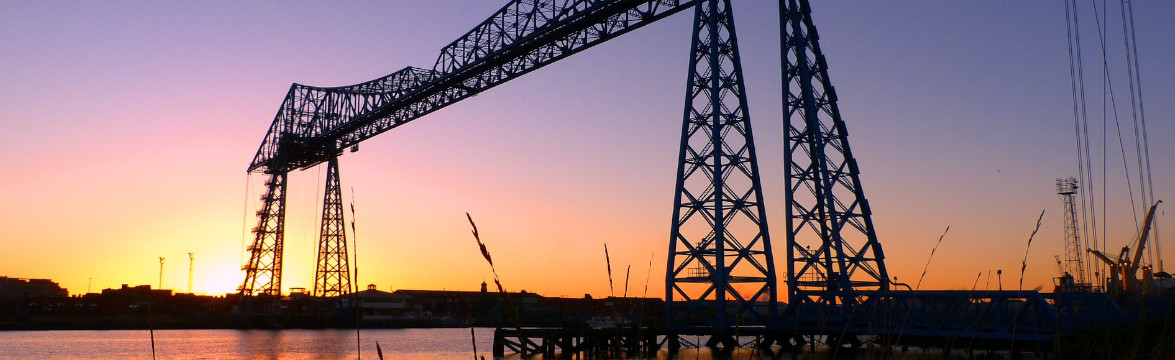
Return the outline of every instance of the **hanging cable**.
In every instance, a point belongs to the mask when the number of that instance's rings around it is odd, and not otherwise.
[[[1101,182],[1102,186],[1101,191],[1101,200],[1102,204],[1101,211],[1101,218],[1104,224],[1108,224],[1107,209],[1108,204],[1107,197],[1107,192],[1109,185],[1107,178],[1107,143],[1106,139],[1107,131],[1107,98],[1109,86],[1109,77],[1107,71],[1103,71],[1103,76],[1102,88],[1103,92],[1101,110],[1102,108],[1101,151],[1101,168],[1102,172]],[[1098,10],[1096,0],[1091,0],[1091,6],[1093,10],[1099,43],[1102,50],[1102,56],[1103,70],[1106,66],[1106,54],[1105,50],[1106,37],[1100,26],[1104,22],[1105,12],[1102,12],[1102,19],[1099,19]],[[1104,243],[1108,241],[1107,230],[1109,226],[1103,226],[1101,237]],[[1104,6],[1105,0],[1102,1]]]
[[[1081,48],[1079,18],[1077,4],[1074,0],[1074,29],[1076,48],[1077,75],[1078,93],[1080,101],[1081,142],[1082,146],[1084,167],[1084,177],[1089,190],[1086,194],[1088,203],[1089,219],[1089,232],[1092,236],[1092,241],[1095,247],[1099,244],[1097,209],[1096,186],[1094,182],[1092,160],[1090,151],[1086,91],[1084,87],[1083,58]],[[1104,237],[1100,243],[1103,252],[1107,251]],[[1087,206],[1083,205],[1083,209]]]
[[[1134,129],[1135,151],[1135,157],[1140,172],[1139,177],[1139,183],[1142,202],[1144,207],[1148,205],[1151,201],[1146,191],[1146,185],[1145,168],[1143,162],[1142,149],[1137,97],[1136,92],[1137,88],[1135,83],[1134,70],[1132,64],[1133,56],[1130,50],[1132,46],[1129,35],[1129,27],[1126,15],[1126,2],[1122,1],[1120,9],[1122,24],[1122,32],[1125,49],[1126,60],[1131,103],[1132,119]],[[1153,255],[1148,259],[1153,262]],[[1141,230],[1136,226],[1136,231]],[[1139,224],[1136,220],[1135,224]]]
[[[1106,82],[1105,84],[1108,88],[1110,100],[1119,147],[1119,152],[1121,156],[1126,187],[1131,205],[1132,215],[1135,223],[1139,223],[1137,204],[1135,201],[1133,188],[1130,184],[1132,181],[1123,138],[1122,136],[1119,113],[1116,102],[1116,96],[1114,92],[1112,75],[1108,66],[1106,44],[1104,34],[1101,46],[1103,57],[1103,70],[1106,75]],[[1099,34],[1103,29],[1099,23]],[[1108,34],[1108,22],[1106,28]]]
[[[1090,135],[1084,74],[1084,66],[1080,32],[1080,21],[1079,8],[1076,0],[1072,0],[1073,20],[1073,41],[1075,52],[1076,86],[1077,102],[1079,109],[1078,117],[1079,175],[1087,186],[1081,188],[1084,229],[1087,239],[1090,239],[1094,248],[1100,247],[1102,252],[1107,252],[1107,243],[1103,235],[1098,232],[1098,204],[1097,191],[1098,183],[1095,182],[1093,161],[1091,152]],[[1103,263],[1099,269],[1104,278],[1107,268]]]
[[[1081,150],[1080,114],[1078,96],[1077,97],[1076,68],[1074,47],[1074,22],[1071,8],[1074,3],[1070,0],[1065,0],[1066,31],[1069,60],[1069,72],[1071,84],[1071,96],[1073,107],[1075,137],[1077,146],[1076,152],[1078,160],[1078,175],[1080,183],[1079,189],[1082,199],[1081,203],[1082,209],[1082,230],[1085,232],[1083,237],[1085,248],[1090,248],[1085,202],[1085,183],[1083,167],[1083,158]],[[1090,260],[1088,252],[1086,254],[1087,262]],[[1095,277],[1100,280],[1100,276]],[[1096,278],[1092,276],[1088,278]]]
[[[1105,113],[1107,109],[1105,96],[1108,92],[1109,107],[1113,116],[1119,147],[1119,151],[1121,155],[1126,187],[1131,205],[1134,224],[1139,222],[1137,207],[1134,197],[1133,187],[1131,185],[1131,174],[1126,157],[1124,142],[1121,132],[1120,120],[1116,103],[1116,97],[1113,86],[1113,78],[1108,65],[1108,53],[1106,45],[1108,30],[1108,22],[1104,19],[1107,13],[1104,0],[1100,20],[1095,19],[1100,40],[1100,48],[1102,56],[1103,81],[1103,123],[1105,119]],[[1106,179],[1106,171],[1108,170],[1106,153],[1105,128],[1103,128],[1103,184],[1107,184]],[[1103,186],[1103,221],[1107,200],[1105,193],[1109,186]],[[1094,2],[1094,13],[1099,13],[1095,2]],[[1106,238],[1105,228],[1103,228],[1103,239]]]
[[[1129,18],[1129,31],[1130,37],[1127,48],[1128,60],[1128,70],[1133,63],[1133,81],[1136,86],[1132,94],[1137,93],[1137,100],[1138,118],[1141,125],[1141,140],[1143,151],[1142,155],[1145,165],[1145,186],[1143,190],[1147,193],[1149,200],[1144,206],[1148,206],[1155,201],[1151,165],[1149,154],[1149,144],[1142,92],[1140,69],[1132,2],[1125,0],[1123,6]],[[1158,258],[1159,271],[1164,272],[1158,226],[1152,226],[1153,248]],[[1140,166],[1140,177],[1141,179],[1143,170]],[[1125,29],[1127,21],[1123,20]]]
[[[320,164],[316,169],[314,193],[313,197],[316,201],[308,207],[309,214],[308,219],[312,219],[307,223],[308,234],[311,234],[306,238],[310,239],[309,246],[317,251],[320,240],[321,213],[322,209],[315,206],[320,205],[325,207],[324,200],[324,177],[322,173],[324,165]]]
[[[242,215],[242,227],[241,238],[239,263],[244,267],[244,257],[247,238],[247,222],[249,218],[248,213],[249,215],[250,192],[252,172],[247,172],[246,180],[245,184],[244,205],[243,204],[244,212]],[[244,274],[242,273],[238,283],[243,283],[244,279]]]
[[[1067,43],[1069,59],[1069,71],[1071,86],[1071,99],[1073,108],[1075,137],[1077,140],[1077,149],[1080,184],[1080,188],[1085,186],[1081,171],[1082,165],[1080,147],[1080,138],[1078,108],[1078,103],[1076,91],[1075,61],[1073,35],[1073,25],[1071,5],[1070,0],[1064,1],[1065,7],[1066,27]],[[1089,242],[1088,233],[1083,238],[1085,247],[1089,248]],[[1085,229],[1085,212],[1083,207],[1082,214],[1082,229]],[[1081,189],[1082,194],[1082,206],[1084,206],[1084,190]],[[1087,254],[1087,261],[1089,257]]]
[[[1086,240],[1092,242],[1092,248],[1099,248],[1096,212],[1096,185],[1092,181],[1092,163],[1090,157],[1087,112],[1080,36],[1079,15],[1076,0],[1070,0],[1066,2],[1067,34],[1069,38],[1070,70],[1072,96],[1074,105],[1075,130],[1077,141],[1078,166],[1080,183],[1087,184],[1080,187],[1083,230]],[[1099,264],[1098,281],[1104,281],[1101,275],[1105,274],[1105,264]],[[1105,252],[1105,245],[1103,241],[1099,247]],[[1087,261],[1092,260],[1087,253]]]

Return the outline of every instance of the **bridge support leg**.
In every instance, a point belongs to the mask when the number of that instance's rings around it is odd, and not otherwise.
[[[346,234],[337,156],[329,158],[325,189],[315,281],[313,291],[313,296],[326,297],[345,295],[351,293],[351,285],[346,238]]]
[[[709,340],[705,344],[713,353],[724,354],[730,354],[734,349],[738,347],[738,341],[731,335],[727,333],[718,333],[710,336]]]
[[[680,340],[679,335],[674,333],[666,334],[666,346],[668,350],[670,357],[676,356],[680,350],[682,346]]]
[[[759,326],[769,325],[776,316],[777,292],[775,271],[752,133],[734,24],[729,0],[707,0],[696,3],[686,100],[684,112],[666,276],[666,320],[669,327],[704,326],[719,332],[727,331],[736,323]]]
[[[257,226],[253,229],[254,240],[248,248],[250,255],[250,260],[243,268],[245,275],[244,281],[238,291],[243,296],[263,295],[276,296],[281,296],[282,264],[282,258],[284,242],[284,228],[287,173],[279,170],[269,172],[266,182],[267,190],[261,199],[263,203],[262,208],[257,213],[259,221]]]
[[[820,47],[807,0],[780,0],[780,5],[783,88],[785,93],[784,173],[787,189],[785,193],[789,303],[798,304],[813,302],[825,305],[856,305],[861,299],[862,291],[889,290],[890,281],[884,262],[884,258],[871,218],[871,210],[861,186],[860,172],[849,146],[846,127],[837,105],[837,96],[827,72],[827,63]]]

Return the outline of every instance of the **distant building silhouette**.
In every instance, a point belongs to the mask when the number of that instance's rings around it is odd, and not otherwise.
[[[67,297],[68,293],[66,289],[60,287],[57,283],[47,279],[24,279],[18,278],[0,277],[0,300],[16,300],[24,298],[38,298],[61,297]]]

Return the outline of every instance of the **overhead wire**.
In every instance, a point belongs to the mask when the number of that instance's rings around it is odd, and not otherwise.
[[[1107,143],[1106,139],[1107,129],[1107,97],[1109,85],[1109,79],[1108,72],[1103,71],[1102,93],[1102,126],[1101,133],[1102,137],[1101,142],[1101,168],[1102,172],[1101,183],[1101,217],[1103,224],[1101,237],[1104,244],[1109,239],[1107,232],[1108,227],[1107,206],[1108,208],[1107,193],[1109,187],[1107,165]],[[1099,14],[1096,0],[1091,0],[1091,6],[1093,10],[1096,27],[1098,34],[1098,38],[1102,52],[1102,63],[1104,68],[1107,61],[1105,49],[1106,37],[1100,26],[1104,22],[1105,12],[1102,12],[1103,19],[1098,18]]]
[[[1143,104],[1141,80],[1132,2],[1126,0],[1122,0],[1122,17],[1124,41],[1126,45],[1127,66],[1131,89],[1132,112],[1136,108],[1136,146],[1141,143],[1142,150],[1139,156],[1140,190],[1146,194],[1143,206],[1148,206],[1155,201],[1151,165],[1149,153],[1149,144]],[[1164,272],[1158,227],[1152,226],[1153,241],[1151,264],[1155,264],[1154,257],[1157,253],[1159,270]],[[1145,182],[1142,181],[1145,173]]]
[[[1087,118],[1082,60],[1080,45],[1080,36],[1077,4],[1076,0],[1065,0],[1065,8],[1070,66],[1071,94],[1073,106],[1075,136],[1077,141],[1078,171],[1079,183],[1084,184],[1078,187],[1081,198],[1081,210],[1082,228],[1087,248],[1099,248],[1096,227],[1096,217],[1090,215],[1096,210],[1091,181],[1092,177],[1089,160]],[[1104,281],[1100,275],[1104,274],[1105,264],[1099,264],[1098,269],[1090,278],[1097,278],[1100,282]],[[1087,251],[1086,256],[1087,262],[1093,261]],[[1102,252],[1106,251],[1103,243]]]
[[[1107,142],[1105,138],[1107,134],[1105,129],[1106,111],[1111,110],[1113,117],[1119,145],[1119,152],[1121,156],[1126,188],[1130,202],[1134,223],[1139,223],[1138,211],[1131,182],[1131,174],[1126,156],[1126,152],[1121,132],[1116,97],[1113,86],[1112,74],[1109,70],[1107,45],[1108,23],[1104,18],[1108,12],[1104,1],[1100,21],[1096,16],[1098,9],[1095,2],[1091,1],[1095,15],[1095,19],[1100,40],[1100,47],[1102,56],[1103,84],[1103,179],[1103,184],[1107,184],[1108,159],[1106,152]],[[1106,218],[1106,208],[1108,204],[1106,193],[1108,186],[1103,185],[1103,222]],[[1108,227],[1103,227],[1102,239],[1107,239],[1106,231]],[[1107,108],[1107,94],[1109,103]]]
[[[307,229],[304,236],[306,246],[313,250],[312,253],[316,255],[313,259],[315,279],[317,279],[318,263],[317,255],[319,254],[321,244],[321,213],[316,212],[316,205],[322,205],[325,210],[324,199],[325,196],[323,188],[325,186],[322,173],[325,164],[321,164],[316,167],[316,173],[312,181],[314,185],[313,195],[303,198],[313,198],[315,201],[305,206],[307,216],[303,218],[305,228]],[[312,292],[315,285],[311,285]],[[317,285],[317,280],[314,284]]]
[[[243,266],[245,266],[244,261],[244,257],[247,238],[247,231],[248,229],[247,224],[249,217],[250,208],[249,206],[250,202],[251,182],[252,172],[247,172],[245,184],[244,201],[242,219],[241,242],[239,249],[240,249],[239,263]],[[238,282],[243,283],[244,279],[244,275],[243,272]]]
[[[1128,32],[1128,24],[1126,16],[1126,6],[1124,0],[1121,5],[1121,11],[1123,43],[1126,48],[1125,52],[1130,94],[1133,128],[1135,139],[1135,158],[1137,161],[1137,165],[1140,170],[1139,183],[1143,206],[1147,206],[1151,201],[1146,191],[1146,178],[1144,173],[1145,169],[1143,162],[1141,138],[1136,87],[1132,63],[1131,44]],[[1153,256],[1148,256],[1148,260],[1153,261]],[[1136,224],[1136,232],[1141,230]]]
[[[1083,163],[1078,167],[1087,186],[1080,189],[1089,189],[1089,191],[1083,191],[1083,202],[1088,202],[1088,207],[1083,203],[1083,212],[1088,211],[1088,233],[1092,235],[1092,242],[1096,248],[1100,244],[1104,253],[1106,249],[1106,244],[1103,237],[1099,242],[1097,210],[1096,184],[1093,183],[1093,174],[1092,157],[1090,153],[1088,118],[1086,91],[1084,85],[1084,68],[1081,44],[1078,8],[1075,0],[1073,4],[1074,26],[1074,39],[1076,51],[1077,79],[1078,92],[1080,103],[1080,134],[1079,142],[1083,157],[1080,158]],[[1083,218],[1087,217],[1083,213]]]
[[[1142,126],[1142,140],[1146,167],[1147,187],[1147,191],[1149,196],[1152,201],[1156,201],[1153,189],[1153,182],[1150,157],[1149,154],[1149,139],[1147,133],[1146,119],[1143,104],[1142,90],[1139,61],[1139,56],[1137,52],[1137,45],[1132,3],[1127,1],[1130,24],[1131,40],[1134,62],[1135,75],[1138,86],[1137,90],[1138,94],[1139,115]],[[1154,248],[1158,258],[1158,263],[1160,272],[1164,271],[1163,266],[1159,228],[1158,226],[1152,226]]]
[[[1088,100],[1086,95],[1079,9],[1078,0],[1065,0],[1066,26],[1070,67],[1071,95],[1073,103],[1074,131],[1076,137],[1079,178],[1086,185],[1080,187],[1082,232],[1086,235],[1085,243],[1088,248],[1100,248],[1105,253],[1108,249],[1109,166],[1109,122],[1112,115],[1131,211],[1135,224],[1139,222],[1139,207],[1147,207],[1155,201],[1146,125],[1141,90],[1141,78],[1132,3],[1128,0],[1121,0],[1120,12],[1129,88],[1131,114],[1134,136],[1134,164],[1137,168],[1140,203],[1136,201],[1131,163],[1128,159],[1114,84],[1114,79],[1110,67],[1108,44],[1108,3],[1103,0],[1100,10],[1096,0],[1090,0],[1102,58],[1102,89],[1101,190],[1094,176],[1095,169],[1089,121]],[[1157,226],[1153,226],[1150,234],[1153,245],[1146,248],[1148,263],[1164,272]],[[1098,281],[1103,282],[1107,265],[1098,262]],[[1098,221],[1103,222],[1103,228],[1098,232]],[[1101,196],[1101,206],[1097,205],[1099,191]],[[1087,262],[1092,257],[1086,253]]]

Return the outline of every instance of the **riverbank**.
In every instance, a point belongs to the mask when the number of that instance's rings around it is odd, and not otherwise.
[[[602,299],[546,297],[524,291],[509,293],[509,302],[502,294],[487,291],[399,290],[390,293],[373,289],[336,297],[316,297],[301,293],[281,297],[263,296],[242,298],[234,294],[211,296],[188,294],[174,294],[169,290],[156,290],[146,286],[124,287],[78,296],[17,297],[0,301],[0,330],[92,330],[175,329],[311,329],[354,328],[357,321],[363,328],[438,328],[479,326],[494,327],[519,325],[524,326],[567,327],[587,326],[588,320],[601,315],[616,315],[653,322],[660,321],[665,304],[659,299],[633,298],[606,298]]]

